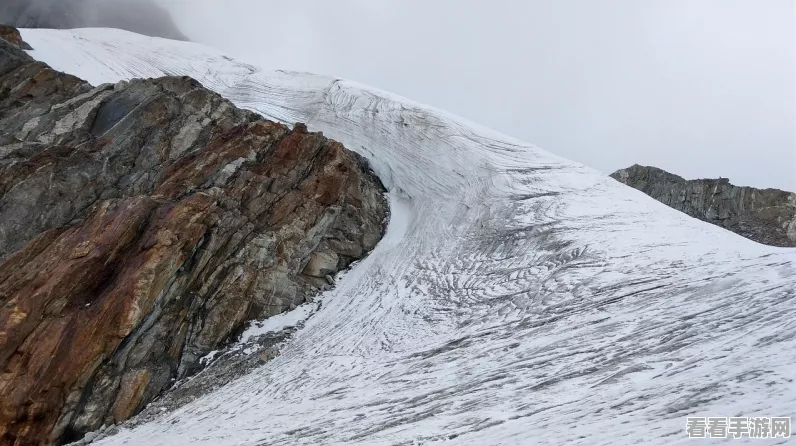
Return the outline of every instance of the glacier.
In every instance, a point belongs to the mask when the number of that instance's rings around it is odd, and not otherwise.
[[[599,172],[439,110],[355,82],[312,74],[259,69],[203,45],[147,37],[112,29],[47,30],[21,30],[33,57],[97,85],[140,77],[188,75],[240,106],[289,125],[301,121],[366,157],[389,191],[391,219],[386,236],[373,253],[345,275],[273,360],[248,375],[173,412],[99,441],[102,445],[289,445],[296,444],[475,445],[568,444],[677,444],[689,442],[685,430],[687,416],[792,416],[796,407],[796,249],[766,247],[675,211]]]

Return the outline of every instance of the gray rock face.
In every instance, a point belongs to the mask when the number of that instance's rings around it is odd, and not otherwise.
[[[686,180],[678,176],[654,167],[635,165],[629,168],[619,170],[611,175],[614,179],[643,192],[655,199],[671,207],[701,220],[711,223],[763,244],[784,247],[796,247],[796,193],[773,189],[762,189],[734,186],[725,178],[712,179]]]
[[[238,108],[192,79],[170,77],[94,87],[75,77],[56,72],[0,37],[0,372],[0,445],[51,444],[75,440],[98,427],[131,418],[175,381],[197,372],[200,358],[226,345],[251,320],[272,316],[299,305],[328,285],[321,274],[334,274],[367,254],[382,236],[388,208],[381,184],[361,157],[299,123],[292,129]]]
[[[3,0],[0,4],[0,22],[20,28],[45,28],[66,29],[88,27],[99,27],[118,28],[150,36],[181,40],[188,40],[176,26],[168,12],[151,0]]]

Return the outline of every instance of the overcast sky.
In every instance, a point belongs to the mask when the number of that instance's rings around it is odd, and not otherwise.
[[[159,0],[174,12],[176,22],[191,39],[220,48],[240,59],[267,68],[315,72],[360,81],[454,113],[608,173],[635,163],[658,166],[689,179],[724,176],[739,185],[781,188],[796,191],[796,8],[792,0],[271,0]]]

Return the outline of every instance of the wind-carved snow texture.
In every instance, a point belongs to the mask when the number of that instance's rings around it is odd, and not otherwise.
[[[367,157],[390,191],[392,218],[387,235],[374,252],[347,275],[277,357],[257,371],[162,418],[103,440],[102,444],[191,445],[388,444],[571,444],[686,443],[686,416],[796,416],[796,250],[763,246],[678,212],[595,171],[445,113],[356,83],[302,73],[263,71],[196,44],[159,40],[113,30],[24,31],[22,35],[35,49],[32,56],[96,84],[144,76],[189,75],[243,107],[285,123],[304,122]]]

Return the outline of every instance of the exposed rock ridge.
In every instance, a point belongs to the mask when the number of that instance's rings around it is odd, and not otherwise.
[[[19,30],[14,27],[9,25],[5,25],[0,22],[0,39],[4,39],[8,42],[22,49],[29,50],[33,49],[27,43],[23,41]]]
[[[711,223],[763,244],[784,247],[796,247],[796,193],[788,192],[776,189],[760,189],[732,185],[727,178],[688,180],[655,167],[635,165],[629,168],[619,170],[611,175],[614,179],[643,192],[655,199],[671,207],[701,220]]]
[[[85,433],[134,415],[173,381],[196,372],[200,358],[233,338],[249,320],[278,314],[297,305],[326,285],[326,278],[367,254],[380,239],[388,210],[383,188],[362,158],[299,123],[292,129],[238,108],[190,78],[160,78],[93,87],[78,78],[52,70],[0,38],[0,445],[52,444],[78,439]]]

